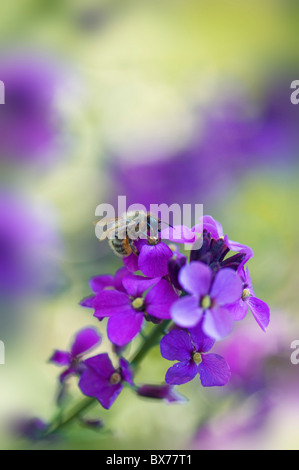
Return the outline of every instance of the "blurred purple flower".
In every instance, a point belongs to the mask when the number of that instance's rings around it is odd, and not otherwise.
[[[140,396],[161,400],[163,400],[167,403],[179,402],[184,403],[188,400],[176,390],[172,385],[167,384],[159,385],[145,384],[138,387],[137,390],[137,394]]]
[[[0,194],[0,291],[7,299],[15,300],[34,290],[35,292],[42,291],[55,287],[58,278],[56,269],[51,255],[60,248],[61,242],[49,217],[49,210],[45,214],[31,203],[12,193],[2,191]],[[13,298],[10,294],[14,292]]]
[[[198,373],[203,387],[222,386],[226,385],[230,377],[230,372],[229,367],[224,358],[216,354],[206,354],[214,346],[214,340],[204,334],[200,326],[189,330],[190,335],[185,331],[177,329],[173,330],[162,339],[160,344],[161,354],[164,358],[172,361],[176,360],[180,361],[167,370],[165,380],[168,384],[175,385],[179,385],[191,381]]]
[[[54,148],[57,124],[55,120],[53,105],[54,97],[57,86],[57,72],[50,65],[40,58],[35,58],[16,55],[0,59],[0,78],[5,84],[5,105],[0,105],[0,159],[5,160],[37,160],[43,160],[49,156],[49,151]]]
[[[60,381],[62,382],[71,375],[83,373],[84,367],[81,361],[83,356],[92,350],[101,343],[101,337],[97,331],[93,328],[89,328],[85,328],[77,333],[75,337],[74,341],[71,347],[70,352],[66,351],[59,350],[55,350],[53,354],[50,359],[50,363],[51,362],[58,366],[66,368],[60,376]]]
[[[83,363],[86,367],[85,371],[82,374],[79,383],[79,387],[84,395],[91,397],[95,397],[105,409],[109,409],[117,398],[123,388],[123,381],[133,385],[132,377],[133,378],[128,362],[123,358],[120,359],[120,367],[116,370],[112,364],[107,353],[104,353],[88,359]]]

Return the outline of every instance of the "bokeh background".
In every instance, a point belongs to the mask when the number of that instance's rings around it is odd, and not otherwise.
[[[6,364],[0,366],[0,448],[129,449],[252,449],[299,448],[299,367],[290,363],[291,342],[299,338],[298,295],[298,204],[299,108],[290,103],[290,83],[299,77],[299,51],[297,41],[299,10],[296,0],[172,0],[135,2],[119,0],[17,0],[1,4],[0,27],[0,78],[6,85],[6,104],[0,106],[0,338],[5,344]],[[75,332],[86,325],[96,325],[103,334],[106,326],[99,323],[77,303],[90,293],[87,280],[96,274],[113,273],[121,264],[106,245],[95,238],[93,224],[95,207],[102,202],[116,202],[118,195],[126,195],[129,203],[204,203],[204,212],[220,220],[230,238],[251,246],[255,254],[250,267],[256,295],[270,304],[272,315],[268,334],[262,333],[250,314],[242,324],[236,324],[233,334],[217,346],[230,363],[233,373],[230,385],[222,389],[203,389],[197,379],[179,388],[190,402],[170,405],[137,397],[126,389],[109,412],[98,407],[88,414],[104,420],[105,428],[97,432],[75,424],[65,429],[62,437],[49,442],[32,442],[11,433],[11,419],[23,416],[51,419],[57,411],[54,399],[57,388],[57,370],[47,362],[54,348],[64,349],[69,345]],[[147,357],[136,378],[137,382],[161,383],[169,363],[161,358],[157,347]],[[74,380],[72,394],[79,397]],[[107,349],[105,341],[99,351]]]

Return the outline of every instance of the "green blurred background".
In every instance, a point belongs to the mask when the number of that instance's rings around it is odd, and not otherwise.
[[[131,171],[143,161],[147,165],[158,164],[157,175],[161,174],[160,161],[165,162],[165,187],[162,176],[158,181],[170,202],[204,203],[204,210],[222,223],[230,238],[251,246],[256,254],[250,264],[256,295],[270,304],[272,314],[271,329],[263,336],[254,324],[260,342],[273,341],[273,330],[287,329],[280,337],[285,355],[276,369],[277,376],[288,368],[291,385],[284,391],[286,397],[296,386],[299,366],[290,365],[290,341],[299,338],[299,323],[297,307],[298,275],[298,153],[296,129],[299,124],[299,109],[290,104],[290,83],[299,77],[298,26],[298,2],[282,0],[243,1],[225,0],[193,1],[189,0],[133,1],[18,0],[1,4],[0,27],[1,55],[5,58],[33,57],[54,70],[56,81],[51,107],[52,124],[55,130],[54,142],[45,160],[40,150],[35,157],[4,158],[1,162],[1,186],[42,209],[38,224],[50,224],[56,241],[43,244],[40,270],[48,275],[49,265],[54,266],[50,280],[23,293],[16,285],[1,305],[0,338],[5,343],[6,364],[0,366],[0,392],[1,448],[172,449],[201,448],[200,438],[194,438],[203,421],[216,428],[218,419],[236,421],[234,414],[238,409],[243,423],[254,411],[254,396],[238,391],[202,389],[197,379],[179,389],[190,400],[184,405],[168,405],[134,396],[130,390],[125,390],[109,412],[98,407],[88,414],[105,419],[105,430],[96,432],[75,424],[66,429],[62,439],[51,442],[33,443],[10,435],[9,418],[23,413],[49,420],[55,413],[54,397],[57,386],[57,368],[46,363],[54,348],[66,349],[76,331],[86,325],[96,325],[104,335],[104,323],[98,324],[89,311],[82,309],[77,303],[90,293],[87,280],[96,274],[113,273],[120,265],[105,243],[99,244],[94,234],[94,210],[99,203],[112,201],[117,195],[128,193],[134,199],[135,182]],[[279,97],[278,109],[286,108],[286,117],[282,116],[263,144],[263,153],[246,145],[252,141],[250,132],[240,155],[228,147],[214,163],[212,156],[192,157],[198,176],[189,184],[188,163],[176,156],[193,145],[194,132],[199,146],[208,121],[211,140],[217,139],[217,127],[213,138],[213,120],[209,115],[227,102],[242,103],[242,116],[260,118],[266,106],[272,106]],[[284,399],[279,401],[281,407],[288,401],[289,409],[273,407],[267,422],[242,440],[236,435],[223,444],[214,439],[215,447],[299,448],[299,400],[294,392],[294,403]],[[136,378],[137,382],[161,382],[169,365],[155,348],[145,360]],[[154,197],[157,193],[155,172],[145,167],[140,182],[148,179]],[[280,131],[279,122],[288,143],[280,146],[274,141]],[[179,179],[172,180],[173,168],[180,160]],[[289,128],[294,127],[294,146],[289,146]],[[72,394],[79,397],[74,379]],[[143,193],[139,180],[137,198]],[[247,324],[255,323],[248,313]],[[105,340],[99,351],[109,347]],[[232,335],[237,337],[239,324]]]

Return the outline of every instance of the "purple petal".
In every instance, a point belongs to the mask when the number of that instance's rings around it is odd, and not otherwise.
[[[72,357],[77,357],[93,348],[101,342],[101,337],[95,329],[91,328],[86,328],[77,333],[71,349],[71,353]]]
[[[105,409],[109,409],[114,402],[121,391],[123,387],[121,383],[116,385],[112,385],[109,380],[110,376],[107,378],[101,376],[94,370],[88,367],[81,376],[79,383],[79,387],[83,394],[90,397],[94,397],[98,399],[98,400]]]
[[[54,363],[58,366],[67,366],[69,365],[71,360],[70,355],[70,353],[66,351],[56,350],[55,350],[49,361]]]
[[[197,352],[201,352],[205,353],[209,351],[213,346],[215,342],[215,340],[206,335],[203,331],[202,326],[202,320],[198,325],[193,328],[189,329],[190,336],[193,343]]]
[[[170,248],[162,242],[155,245],[144,245],[142,248],[138,258],[138,265],[143,274],[149,277],[155,278],[156,277],[162,277],[168,274],[168,263],[171,258],[173,254]]]
[[[172,305],[171,310],[171,317],[175,323],[179,326],[187,328],[196,326],[200,320],[202,316],[202,309],[198,305],[198,301],[197,297],[191,296],[187,296],[180,298]]]
[[[145,291],[159,282],[161,278],[160,277],[156,278],[151,278],[129,274],[123,280],[123,285],[127,293],[131,296],[137,298],[137,297],[141,297],[142,295]]]
[[[144,397],[156,399],[164,399],[167,403],[180,402],[182,403],[188,400],[182,395],[172,386],[168,384],[160,385],[145,384],[137,388],[137,394]]]
[[[190,337],[186,331],[175,329],[162,338],[160,345],[161,354],[165,359],[173,361],[174,360],[183,361],[190,360],[192,353],[194,349]]]
[[[94,302],[96,297],[95,295],[91,295],[91,296],[84,298],[80,303],[81,306],[87,308],[94,308]]]
[[[244,260],[243,260],[241,265],[239,266],[241,267],[245,265],[249,259],[253,258],[254,256],[253,250],[250,247],[231,240],[228,240],[227,236],[226,239],[226,243],[228,247],[231,251],[242,253],[246,254],[245,255]]]
[[[234,321],[240,321],[244,319],[246,315],[248,310],[248,306],[245,300],[240,299],[239,301],[229,306],[227,306],[232,316]]]
[[[123,262],[126,268],[131,272],[135,272],[139,270],[138,261],[138,257],[136,254],[132,253],[128,256],[123,258]]]
[[[113,287],[114,285],[114,279],[113,275],[101,275],[99,276],[93,277],[89,282],[90,287],[94,293],[96,293],[100,292],[106,288],[107,287]]]
[[[223,305],[232,304],[241,298],[242,292],[242,282],[239,276],[236,272],[228,268],[226,268],[221,270],[217,273],[214,281],[212,287],[210,294],[211,298],[219,305]]]
[[[110,341],[118,346],[122,346],[128,343],[138,334],[141,329],[143,321],[143,314],[135,311],[133,308],[129,311],[115,315],[108,320],[107,330],[107,334]]]
[[[202,363],[198,365],[198,370],[200,377],[201,382],[203,387],[222,386],[226,385],[230,378],[231,374],[230,369],[226,361],[223,357],[216,354],[207,354],[202,356]]]
[[[196,376],[197,372],[197,367],[194,361],[186,361],[177,363],[170,368],[168,370],[165,377],[165,381],[169,384],[174,385],[178,385],[186,383],[192,380]]]
[[[130,300],[127,294],[118,291],[110,290],[105,290],[97,294],[94,304],[95,310],[94,317],[101,318],[125,312],[131,311],[132,309]]]
[[[265,331],[269,324],[270,320],[270,311],[269,307],[266,303],[259,299],[255,297],[247,297],[246,301],[256,321],[263,331]]]
[[[99,376],[105,379],[108,379],[115,371],[115,370],[107,353],[103,353],[92,357],[84,361],[84,365],[91,369]]]
[[[211,234],[211,237],[217,240],[222,237],[223,237],[223,230],[221,224],[208,215],[204,216],[203,216],[201,220],[201,224],[195,225],[192,230],[198,233],[202,233],[204,229],[208,231],[207,232]]]
[[[209,293],[212,276],[212,271],[208,266],[203,263],[196,261],[194,261],[182,268],[179,274],[179,282],[185,291],[198,297],[205,295]]]
[[[120,358],[120,365],[122,373],[122,376],[123,380],[133,386],[133,373],[130,367],[130,364],[124,358]]]
[[[232,331],[233,323],[233,318],[230,312],[226,308],[222,307],[214,307],[213,309],[207,310],[204,318],[203,325],[203,329],[206,334],[212,338],[216,340],[222,339],[226,336]]]
[[[178,295],[174,292],[173,288],[167,281],[162,279],[146,294],[145,301],[145,309],[148,314],[157,318],[164,319],[171,319],[170,312],[171,307],[178,299]]]
[[[161,239],[165,239],[176,243],[194,243],[196,239],[196,237],[193,231],[187,227],[183,225],[177,225],[173,227],[168,227],[162,230],[161,233]]]
[[[124,266],[118,270],[115,274],[114,279],[114,288],[122,292],[126,292],[123,286],[123,281],[125,277],[131,274],[131,272]]]

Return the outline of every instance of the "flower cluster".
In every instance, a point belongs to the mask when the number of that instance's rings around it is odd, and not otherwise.
[[[63,385],[70,375],[79,376],[79,387],[82,393],[97,400],[106,409],[110,408],[125,385],[140,396],[164,400],[168,403],[182,401],[183,397],[173,387],[189,382],[198,374],[203,387],[224,386],[229,381],[231,373],[228,363],[222,356],[211,352],[215,342],[231,334],[235,321],[243,320],[249,308],[262,331],[268,327],[270,313],[267,304],[255,296],[246,263],[254,256],[251,248],[230,240],[223,232],[221,225],[210,216],[204,216],[201,223],[190,229],[178,226],[167,229],[169,245],[164,242],[163,231],[156,240],[134,240],[135,251],[123,258],[124,265],[114,274],[96,276],[89,281],[93,294],[81,301],[82,306],[93,310],[94,317],[100,321],[107,318],[107,336],[112,345],[112,353],[117,359],[115,366],[106,352],[84,359],[85,355],[100,344],[102,337],[92,328],[86,328],[78,333],[69,352],[56,350],[51,358],[52,363],[65,367],[59,379]],[[170,361],[178,361],[166,371],[165,382],[160,384],[134,384],[134,374],[142,359],[150,349],[160,343],[161,357]],[[133,357],[129,357],[127,347],[138,335],[141,345]],[[189,260],[174,243],[187,243],[192,243]]]

